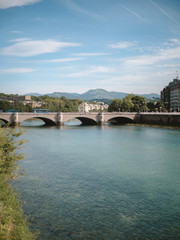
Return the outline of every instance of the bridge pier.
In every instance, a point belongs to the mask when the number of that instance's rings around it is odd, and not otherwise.
[[[103,126],[105,121],[104,120],[104,113],[103,112],[99,112],[98,117],[98,119],[97,124],[101,126]]]
[[[16,126],[20,124],[18,120],[18,112],[16,112],[12,114],[10,118],[10,126]]]
[[[64,126],[63,115],[63,113],[62,112],[58,112],[57,115],[57,125],[60,126]]]

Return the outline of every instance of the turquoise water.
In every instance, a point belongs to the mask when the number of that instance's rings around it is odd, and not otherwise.
[[[26,215],[31,215],[31,230],[39,229],[41,233],[38,239],[47,240],[83,240],[87,239],[104,240],[142,240],[146,239],[159,240],[157,239],[168,240],[180,239],[180,130],[134,126],[114,126],[108,125],[103,127],[97,126],[68,126],[60,127],[24,127],[28,130],[23,137],[30,140],[25,146],[26,159],[20,162],[21,169],[27,169],[25,175],[16,182],[17,189],[21,194],[21,199],[26,202],[24,209]]]

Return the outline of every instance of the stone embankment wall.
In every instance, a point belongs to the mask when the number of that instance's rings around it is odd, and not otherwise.
[[[143,124],[158,125],[175,126],[176,126],[180,127],[180,113],[162,113],[161,114],[157,113],[144,113],[146,114],[141,113],[139,120],[139,123]]]

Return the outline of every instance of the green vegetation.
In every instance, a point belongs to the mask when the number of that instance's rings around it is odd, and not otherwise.
[[[50,97],[46,95],[38,97],[32,96],[32,100],[39,102],[43,102],[42,109],[51,109],[52,112],[60,112],[58,111],[65,112],[74,112],[78,111],[78,107],[83,101],[79,99],[67,99],[66,97],[56,98]]]
[[[148,102],[148,100],[144,97],[136,95],[131,94],[127,96],[122,100],[120,99],[116,99],[111,102],[108,109],[109,112],[117,111],[126,112],[142,112],[151,111],[149,112],[156,111],[165,111],[165,108],[162,102]]]
[[[8,94],[0,93],[0,98],[4,97],[2,98],[6,97],[11,98],[16,98],[20,96],[17,94]]]
[[[37,108],[46,109],[51,109],[52,112],[59,112],[57,111],[66,112],[74,112],[78,111],[78,108],[79,104],[83,102],[82,100],[78,99],[68,99],[65,97],[57,98],[51,97],[47,95],[37,97],[35,96],[31,96],[32,101],[31,102],[24,105],[21,101],[18,101],[18,97],[17,93],[16,95],[11,94],[9,95],[2,93],[0,93],[0,109],[4,111],[5,112],[11,109],[17,110],[19,112],[32,112],[32,104],[33,102],[37,102],[41,104],[41,105],[42,106]]]
[[[120,112],[122,110],[122,106],[123,100],[119,99],[114,99],[110,104],[108,108],[108,111],[111,112],[115,111]]]
[[[22,205],[18,195],[14,192],[12,188],[10,183],[12,179],[16,179],[18,176],[18,169],[16,165],[16,161],[23,159],[23,155],[16,152],[22,148],[22,147],[26,140],[16,140],[16,138],[22,134],[22,130],[17,131],[16,129],[4,128],[0,128],[0,240],[32,240],[36,238],[29,230],[26,218],[23,216]]]
[[[7,111],[11,109],[17,110],[19,112],[32,112],[32,106],[29,104],[24,105],[24,104],[18,101],[14,102],[12,102],[12,103],[6,100],[4,101],[5,100],[1,101],[0,102],[0,109],[1,109],[6,112]]]

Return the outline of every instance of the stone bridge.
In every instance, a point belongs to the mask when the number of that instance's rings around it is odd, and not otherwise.
[[[180,126],[180,113],[150,113],[142,112],[138,113],[136,112],[132,113],[128,112],[92,112],[88,113],[80,112],[62,112],[40,113],[19,112],[11,113],[6,113],[0,112],[0,118],[5,124],[9,123],[12,126],[20,124],[24,121],[34,118],[43,120],[46,125],[62,125],[66,122],[73,119],[77,119],[81,121],[83,125],[103,125],[107,122],[111,122],[115,124],[120,124],[133,123],[161,125]]]
[[[111,119],[115,124],[115,122],[119,123],[136,122],[137,120],[138,114],[136,113],[132,113],[112,112],[113,113],[95,112],[86,113],[82,112],[62,112],[40,113],[19,112],[11,113],[6,113],[0,112],[0,120],[4,121],[6,124],[8,123],[13,126],[13,125],[17,125],[22,123],[23,121],[28,120],[33,118],[40,119],[44,121],[46,125],[62,125],[66,122],[73,119],[77,119],[81,121],[83,126],[84,125],[102,125],[106,122],[110,121]]]

